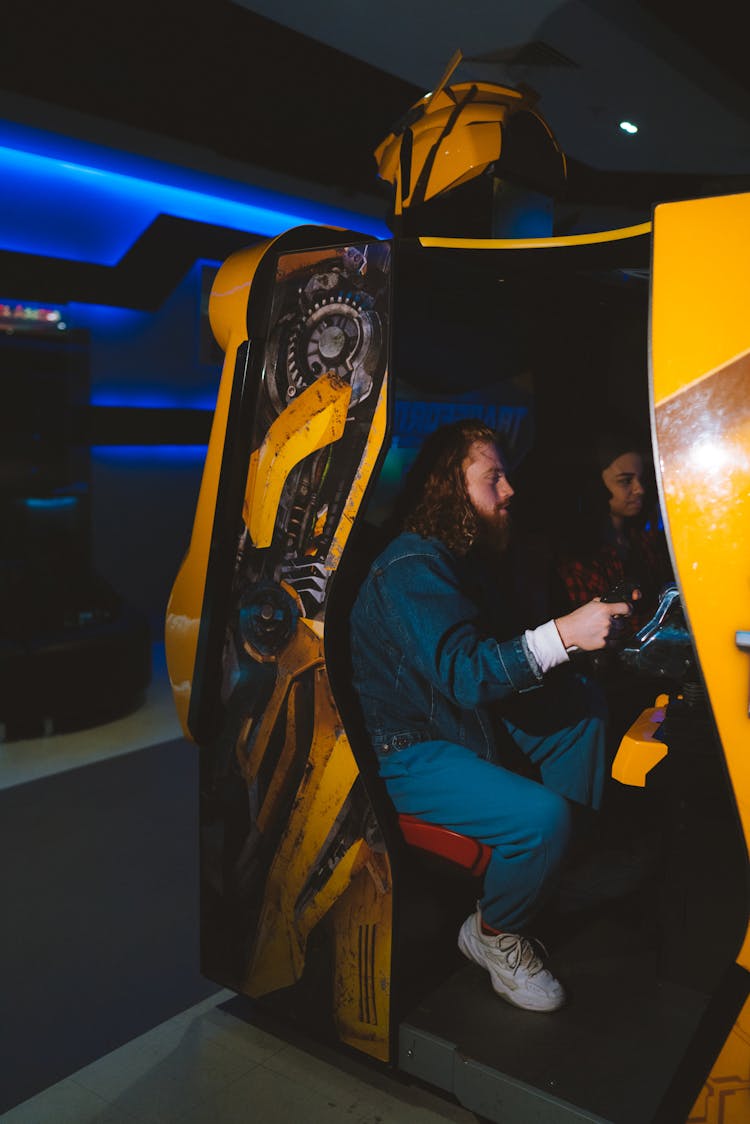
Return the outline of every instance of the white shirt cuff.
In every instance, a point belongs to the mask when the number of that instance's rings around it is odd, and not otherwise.
[[[551,620],[533,630],[526,630],[524,635],[526,642],[542,673],[546,672],[552,668],[568,661],[569,657],[563,644],[554,621]]]

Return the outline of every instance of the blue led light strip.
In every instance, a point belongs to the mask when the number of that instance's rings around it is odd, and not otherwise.
[[[103,464],[128,466],[145,466],[157,464],[189,465],[200,466],[206,459],[207,445],[101,445],[91,447],[91,458]]]
[[[160,213],[270,237],[293,227],[310,223],[339,226],[379,237],[389,237],[389,230],[380,219],[183,169],[30,129],[0,123],[0,249],[114,266]]]
[[[149,390],[122,388],[101,388],[91,391],[90,406],[113,409],[118,408],[129,408],[169,410],[192,410],[204,412],[213,412],[216,402],[216,390],[200,392],[171,391],[160,389]]]

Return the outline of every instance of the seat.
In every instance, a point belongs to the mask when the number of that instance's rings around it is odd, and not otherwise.
[[[482,877],[489,863],[492,852],[490,847],[476,839],[461,834],[443,826],[432,824],[406,814],[398,814],[398,822],[405,842],[410,846],[446,859],[475,877]]]

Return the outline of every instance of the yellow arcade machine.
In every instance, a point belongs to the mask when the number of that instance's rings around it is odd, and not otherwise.
[[[446,1091],[491,1121],[738,1122],[750,1119],[750,952],[747,940],[748,726],[750,432],[747,421],[749,195],[657,205],[652,225],[566,237],[462,237],[445,233],[471,199],[480,202],[495,231],[523,192],[552,199],[565,175],[565,159],[529,93],[479,82],[448,86],[449,73],[436,91],[415,105],[377,152],[382,177],[393,184],[393,239],[384,241],[332,228],[301,227],[232,255],[217,273],[210,299],[211,326],[226,355],[190,545],[172,591],[165,624],[169,674],[184,733],[200,747],[202,971],[256,1007]],[[678,587],[672,595],[689,655],[675,680],[669,629],[658,619],[630,654],[665,675],[665,696],[635,720],[614,765],[617,783],[648,799],[663,841],[650,911],[634,920],[622,905],[564,928],[555,966],[574,998],[565,1010],[544,1016],[513,1009],[495,998],[483,973],[455,953],[455,932],[477,883],[427,864],[406,843],[368,755],[347,678],[346,611],[378,539],[398,482],[424,433],[455,416],[481,416],[502,432],[520,471],[531,462],[550,505],[587,424],[587,401],[636,412],[647,428],[650,396],[654,459]]]

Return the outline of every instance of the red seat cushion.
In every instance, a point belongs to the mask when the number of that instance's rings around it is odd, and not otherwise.
[[[452,862],[476,876],[481,876],[485,871],[491,856],[491,848],[478,840],[461,834],[443,826],[432,824],[406,814],[400,814],[398,820],[405,841],[411,846],[435,854]]]

